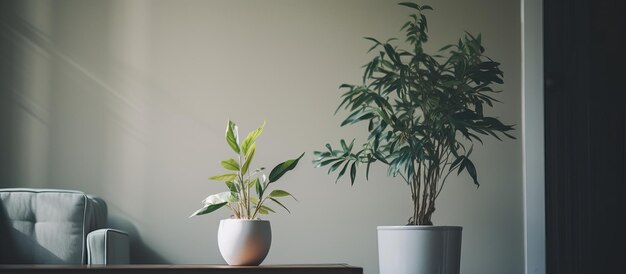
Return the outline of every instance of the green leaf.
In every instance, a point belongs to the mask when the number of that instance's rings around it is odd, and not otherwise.
[[[340,143],[342,147],[345,152],[349,151],[348,148],[348,147],[344,139],[342,139],[341,138]]]
[[[231,181],[232,181],[236,179],[237,178],[237,174],[224,174],[220,175],[209,177],[209,180],[222,181],[226,181],[224,182]]]
[[[332,171],[333,172],[342,164],[344,160],[339,160],[341,161],[338,161],[331,166],[328,171],[329,175]]]
[[[202,201],[203,204],[208,205],[217,204],[225,202],[237,202],[238,199],[232,195],[230,191],[225,191],[227,192],[223,192],[211,195],[206,198]]]
[[[226,205],[227,203],[225,202],[223,203],[208,205],[207,205],[200,209],[195,212],[191,215],[188,217],[190,218],[194,216],[207,214],[212,212]]]
[[[349,163],[349,161],[346,161],[346,162],[341,170],[338,175],[336,179],[335,183],[337,183],[339,179],[343,176],[346,170]]]
[[[262,206],[258,208],[258,213],[265,215],[269,214],[269,211]]]
[[[449,168],[449,170],[453,170],[460,164],[461,164],[465,157],[466,156],[460,156],[456,158],[451,164]]]
[[[328,142],[325,146],[329,151],[330,152],[332,152],[333,151],[331,146]]]
[[[345,84],[341,84],[339,88],[339,89],[346,88],[350,89],[354,87],[355,86],[347,84],[343,83]]]
[[[394,63],[397,66],[402,66],[401,60],[400,60],[399,56],[394,48],[389,44],[384,44],[384,48],[386,52],[389,57]]]
[[[249,189],[253,187],[256,182],[254,181],[259,179],[257,178],[256,178],[253,180],[248,182],[246,186],[246,189]]]
[[[374,162],[370,160],[370,161],[367,162],[366,169],[366,180],[369,180],[369,174],[371,163]]]
[[[364,37],[364,39],[369,40],[373,42],[378,45],[382,43],[377,40],[377,39],[370,37]],[[345,86],[352,87],[348,85],[347,85]]]
[[[232,181],[228,181],[224,183],[226,184],[226,185],[230,191],[231,192],[237,193],[238,191],[236,186]]]
[[[477,179],[477,174],[476,169],[473,163],[467,158],[466,158],[464,162],[465,162],[465,166],[468,172],[472,178],[476,186],[479,187],[480,185]]]
[[[263,195],[263,191],[264,192],[263,188],[260,182],[257,177],[257,179],[255,179],[256,183],[255,184],[255,189],[258,196],[260,199]]]
[[[440,51],[444,51],[452,47],[457,46],[453,44],[448,44],[450,45],[447,45],[443,47],[440,49],[438,50]]]
[[[269,196],[272,197],[283,197],[290,196],[296,200],[297,200],[293,195],[283,190],[273,190],[270,194]]]
[[[422,11],[425,10],[433,10],[431,6],[427,5],[422,5],[420,10]]]
[[[251,144],[247,151],[244,155],[245,158],[250,158],[254,155],[256,148],[256,144],[255,142]]]
[[[259,213],[264,214],[268,214],[269,212],[276,213],[274,210],[266,206],[262,205],[259,209]],[[264,212],[266,213],[263,213]]]
[[[244,174],[248,171],[249,166],[251,163],[254,156],[256,147],[256,143],[252,143],[251,147],[249,148],[248,152],[245,156],[245,160],[244,164],[241,169],[241,173]]]
[[[356,162],[354,162],[351,166],[350,174],[351,180],[351,185],[353,185],[355,180],[356,174]]]
[[[330,158],[325,160],[319,159],[318,164],[317,163],[316,167],[322,167],[339,160],[341,158]]]
[[[239,169],[239,165],[235,160],[231,158],[232,159],[225,160],[220,162],[222,166],[228,170],[238,171]]]
[[[370,47],[368,51],[367,51],[368,53],[375,49],[376,48],[380,45],[382,44],[377,40],[373,38],[369,37],[364,37],[364,38],[373,42],[374,42],[374,45]]]
[[[239,144],[238,131],[236,124],[229,120],[227,125],[226,134],[226,139],[228,144],[232,149],[235,153],[239,154],[240,152]]]
[[[264,127],[266,123],[264,121],[263,124],[258,128],[249,133],[242,143],[241,146],[242,151],[244,154],[248,154],[250,147],[251,149],[251,144],[255,142],[255,141],[260,135],[263,131]]]
[[[283,208],[289,213],[291,213],[289,209],[284,205],[276,199],[274,198],[270,198],[272,197],[268,198]]]
[[[365,112],[362,110],[357,110],[348,116],[340,125],[340,126],[344,126],[349,124],[353,124],[361,121],[370,119],[376,116],[375,115],[375,114],[371,112]]]
[[[298,163],[299,160],[303,157],[305,153],[302,153],[298,158],[290,160],[288,160],[278,165],[274,168],[272,170],[270,173],[269,178],[269,183],[275,182],[276,181],[281,178],[284,174],[290,170],[294,169]]]

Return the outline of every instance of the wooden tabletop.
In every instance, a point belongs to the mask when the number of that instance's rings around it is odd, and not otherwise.
[[[298,264],[276,265],[246,266],[206,265],[161,265],[157,264],[145,265],[132,265],[0,265],[0,273],[66,273],[70,274],[85,273],[105,273],[109,274],[126,273],[153,273],[158,274],[162,273],[199,274],[293,274],[363,274],[362,267],[356,267],[345,264]]]

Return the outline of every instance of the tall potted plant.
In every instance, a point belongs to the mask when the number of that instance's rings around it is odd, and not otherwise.
[[[481,136],[491,136],[500,140],[502,136],[514,138],[509,132],[513,130],[513,126],[503,124],[499,119],[485,115],[484,107],[492,107],[497,100],[491,95],[500,91],[494,90],[494,84],[503,84],[500,64],[485,56],[480,34],[476,36],[466,33],[457,43],[444,46],[435,56],[425,52],[424,45],[428,40],[428,29],[425,14],[432,7],[408,2],[398,4],[415,11],[401,29],[405,31],[408,49],[403,49],[393,44],[394,39],[383,42],[373,38],[365,37],[374,44],[368,52],[375,51],[373,59],[365,65],[362,83],[357,85],[344,84],[339,87],[344,91],[337,112],[342,108],[350,112],[340,126],[367,123],[368,133],[367,140],[361,145],[355,146],[355,141],[348,143],[342,139],[339,146],[333,147],[328,143],[325,150],[315,152],[316,158],[313,162],[318,166],[329,166],[329,173],[338,171],[337,180],[348,173],[353,185],[358,168],[364,165],[367,180],[371,163],[380,162],[388,166],[388,175],[401,178],[408,186],[413,204],[413,214],[409,217],[407,226],[378,226],[379,248],[379,265],[381,274],[416,273],[459,273],[462,227],[448,226],[433,226],[432,216],[435,211],[435,201],[442,191],[449,174],[467,172],[474,184],[479,187],[477,171],[471,157],[474,142],[481,142]]]
[[[304,153],[297,158],[282,162],[272,169],[268,178],[264,173],[265,168],[261,167],[251,172],[250,166],[256,151],[256,140],[263,131],[265,123],[248,134],[246,138],[240,143],[237,125],[231,121],[228,121],[226,132],[226,141],[236,155],[235,159],[231,158],[221,161],[221,164],[229,173],[210,177],[209,180],[224,181],[228,191],[208,196],[202,201],[203,207],[193,213],[190,217],[211,213],[223,207],[229,208],[233,214],[231,219],[221,220],[218,231],[218,244],[220,252],[225,260],[230,265],[259,265],[265,258],[269,251],[271,243],[271,229],[269,221],[257,219],[260,214],[276,213],[265,202],[270,202],[283,208],[289,212],[289,210],[279,199],[286,197],[294,197],[287,191],[276,189],[270,191],[270,187],[276,182],[287,172],[295,168]]]

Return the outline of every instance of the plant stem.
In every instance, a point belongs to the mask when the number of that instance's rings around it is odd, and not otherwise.
[[[249,203],[250,187],[249,189],[247,182],[246,185],[246,202],[245,200],[246,210],[247,210],[249,219],[253,219],[254,217],[255,216],[250,216],[250,201]],[[249,181],[250,179],[249,170],[246,171],[248,179]]]
[[[416,190],[413,197],[414,205],[413,219],[411,224],[415,226],[418,222],[419,214],[420,196],[421,184],[420,179],[419,179],[422,173],[422,166],[419,162],[418,165],[418,170],[416,174],[414,175],[412,184]]]
[[[245,206],[248,200],[248,198],[245,191],[246,187],[245,182],[243,175],[239,169],[238,174],[238,175],[240,186],[239,194],[240,198],[240,201],[238,202],[238,206],[240,209],[241,213],[239,217],[241,219],[248,219],[249,217],[249,211]],[[239,164],[240,168],[241,167],[243,166],[241,153],[241,151],[238,156]]]
[[[268,197],[261,199],[259,199],[259,203],[258,203],[254,212],[252,216],[254,218],[257,214],[259,209],[267,198]],[[261,198],[260,196],[259,198]]]

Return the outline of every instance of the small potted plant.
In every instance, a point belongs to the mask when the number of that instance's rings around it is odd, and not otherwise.
[[[338,110],[342,108],[350,112],[340,126],[362,123],[368,123],[367,141],[357,147],[354,140],[349,143],[342,139],[339,146],[333,147],[328,143],[325,150],[315,152],[316,158],[313,162],[318,166],[329,166],[328,172],[338,172],[337,180],[348,173],[351,183],[355,182],[357,169],[364,165],[367,179],[371,163],[380,162],[388,166],[388,175],[399,178],[407,184],[413,203],[413,211],[406,226],[378,226],[379,256],[380,274],[427,273],[459,273],[461,238],[461,226],[433,226],[431,217],[435,211],[435,203],[449,175],[467,172],[475,185],[479,185],[476,167],[471,159],[474,142],[482,143],[481,137],[485,135],[499,139],[503,136],[514,138],[509,132],[513,130],[513,126],[503,124],[499,119],[487,116],[483,110],[498,101],[491,95],[500,91],[494,90],[494,84],[503,84],[500,64],[485,56],[480,35],[474,36],[467,32],[457,43],[445,46],[435,56],[425,52],[424,45],[428,40],[425,11],[433,9],[429,6],[421,6],[415,3],[405,2],[398,4],[416,11],[403,26],[409,49],[401,49],[392,43],[394,39],[383,42],[367,37],[373,44],[371,51],[376,50],[375,56],[364,67],[362,83],[358,85],[342,84],[339,89],[344,90]]]
[[[263,167],[254,170],[250,168],[256,149],[256,140],[263,131],[265,123],[248,134],[242,142],[239,142],[238,129],[235,123],[228,121],[226,132],[226,141],[237,157],[221,161],[221,164],[229,173],[210,177],[210,180],[221,181],[225,182],[228,191],[223,192],[209,196],[202,201],[203,206],[189,217],[211,213],[223,207],[229,208],[233,214],[231,219],[221,220],[218,231],[218,244],[220,252],[225,260],[230,265],[244,265],[248,266],[259,265],[264,259],[269,251],[271,243],[271,229],[269,221],[257,219],[260,214],[276,213],[273,209],[268,206],[267,201],[290,211],[279,199],[286,197],[294,198],[289,192],[279,189],[270,189],[285,173],[295,168],[304,153],[297,158],[280,163],[270,171],[269,177],[265,175]]]

